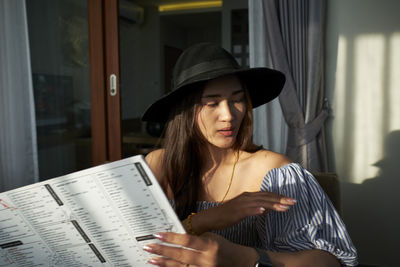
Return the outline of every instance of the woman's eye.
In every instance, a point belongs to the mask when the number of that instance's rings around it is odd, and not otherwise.
[[[211,107],[215,107],[218,106],[218,103],[214,102],[209,102],[211,103],[207,103],[207,106]]]
[[[242,96],[241,98],[233,99],[232,102],[236,103],[240,103],[244,101],[244,99]]]
[[[218,106],[218,102],[210,101],[212,102],[205,102],[203,105],[210,107],[214,107]]]

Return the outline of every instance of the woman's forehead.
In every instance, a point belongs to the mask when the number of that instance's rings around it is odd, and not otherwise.
[[[237,77],[233,75],[229,75],[211,80],[206,83],[203,92],[202,97],[213,97],[230,95],[235,94],[239,91],[243,91],[242,85]]]

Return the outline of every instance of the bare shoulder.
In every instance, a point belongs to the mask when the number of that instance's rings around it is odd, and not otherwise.
[[[263,176],[267,173],[272,169],[277,168],[279,168],[287,164],[291,163],[290,159],[283,155],[282,154],[263,149],[253,153],[245,153],[250,169],[254,170],[258,172],[258,174]]]
[[[291,160],[282,154],[267,150],[263,149],[253,153],[252,161],[253,160],[258,164],[262,164],[268,168],[268,169],[279,168],[287,164],[291,163]]]
[[[148,154],[147,154],[145,158],[148,164],[150,165],[150,164],[155,162],[161,160],[164,152],[164,149],[156,149],[158,150],[154,150]]]
[[[161,181],[162,183],[163,177],[162,172],[163,174],[162,165],[162,161],[164,153],[164,150],[162,149],[158,149],[149,153],[145,158],[146,161],[152,171],[160,183]]]
[[[254,192],[259,190],[261,184],[263,179],[268,172],[272,169],[281,167],[291,162],[288,158],[281,154],[267,150],[259,150],[259,151],[252,153],[242,151],[240,155],[241,155],[241,159],[239,167],[239,171],[242,178],[241,189],[243,191],[247,191]]]
[[[164,149],[160,149],[150,152],[145,158],[145,159],[153,173],[169,199],[173,199],[173,194],[171,189],[164,174],[165,174],[165,172],[163,168],[163,161],[164,153],[165,153]]]

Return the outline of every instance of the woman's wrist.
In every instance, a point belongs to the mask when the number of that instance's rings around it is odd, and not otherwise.
[[[257,262],[259,258],[259,256],[257,252],[254,248],[245,246],[243,246],[237,245],[240,246],[240,247],[235,255],[239,255],[238,259],[236,261],[237,265],[236,263],[235,266],[246,267],[254,267]]]
[[[213,231],[211,230],[216,230],[223,229],[218,224],[220,220],[220,217],[216,217],[215,215],[219,216],[221,214],[217,212],[217,208],[211,208],[197,213],[191,213],[182,223],[187,232],[192,234],[199,235],[204,234],[202,233]]]
[[[184,220],[182,221],[182,225],[183,225],[187,233],[191,234],[192,235],[200,235],[204,233],[205,232],[209,231],[208,228],[204,227],[202,218],[204,217],[203,214],[199,213],[192,213],[188,215],[188,217]]]
[[[186,228],[191,228],[192,232],[196,234],[196,235],[200,235],[206,232],[213,230],[212,227],[209,227],[210,223],[209,218],[204,210],[203,212],[196,213],[191,216],[189,215],[190,217],[188,221],[186,222],[188,227]],[[190,233],[191,231],[187,231]]]

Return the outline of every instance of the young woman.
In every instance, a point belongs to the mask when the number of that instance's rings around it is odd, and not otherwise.
[[[146,251],[157,255],[148,262],[160,266],[323,266],[356,265],[356,251],[339,216],[324,193],[310,173],[284,156],[252,144],[252,108],[263,104],[278,96],[285,82],[284,75],[277,71],[265,68],[242,69],[228,52],[218,46],[208,43],[203,43],[188,48],[179,58],[173,73],[173,91],[152,104],[144,114],[143,120],[167,123],[163,148],[147,155],[146,159],[167,195],[189,234],[159,233],[154,236],[165,242],[176,246],[156,244],[145,246]]]

